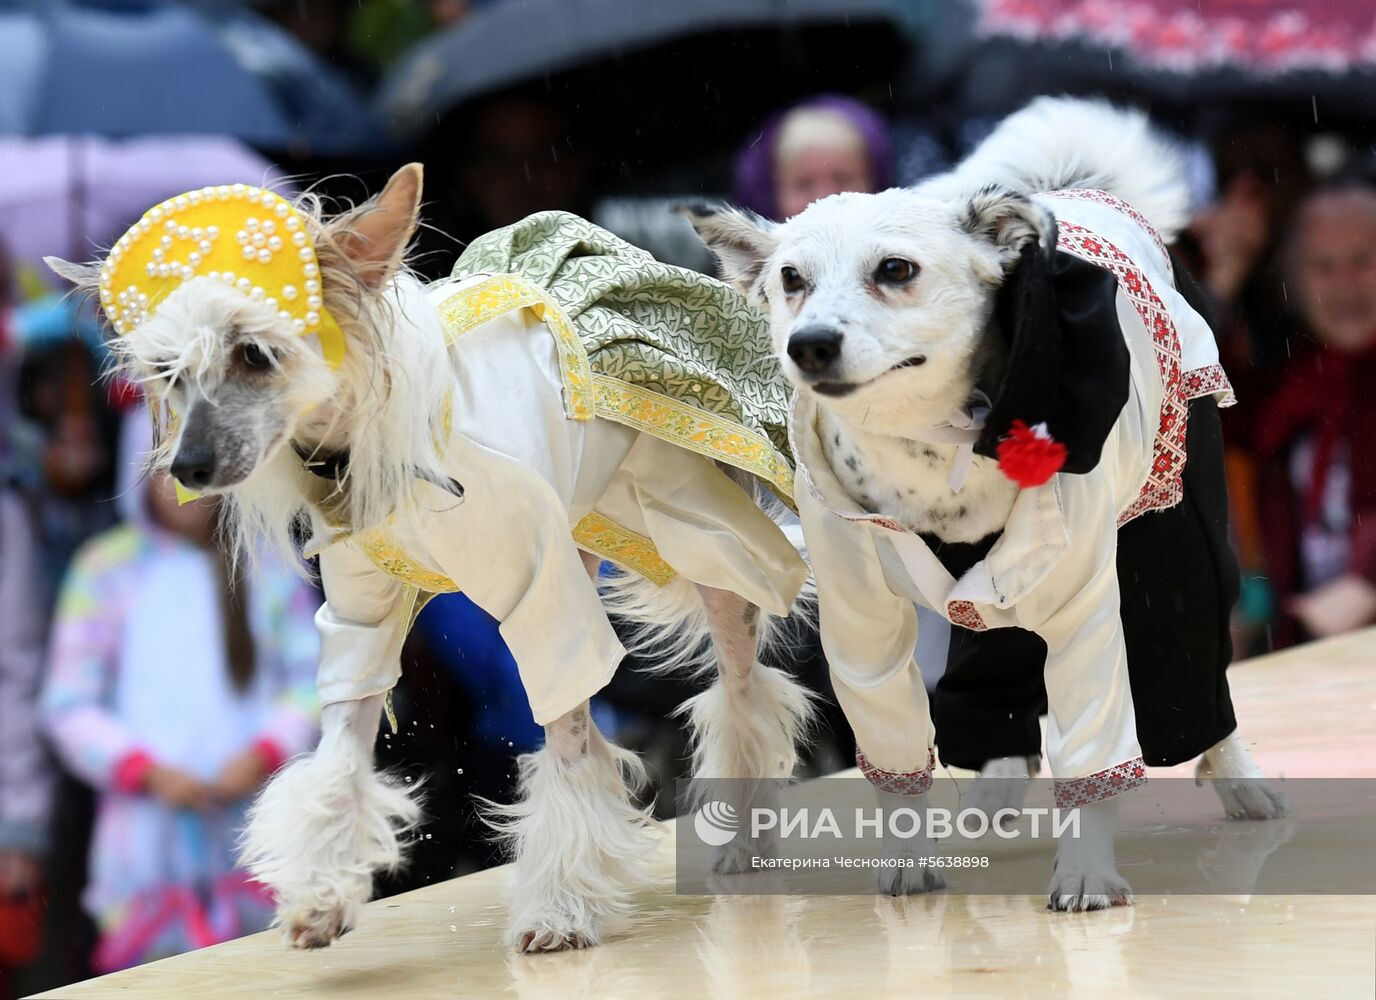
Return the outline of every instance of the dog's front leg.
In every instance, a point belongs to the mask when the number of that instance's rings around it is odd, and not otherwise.
[[[1048,909],[1075,912],[1105,909],[1111,906],[1132,905],[1132,889],[1117,871],[1114,846],[1119,812],[1118,799],[1114,797],[1078,807],[1079,817],[1078,830],[1073,823],[1063,832],[1058,840],[1052,880],[1048,892]]]
[[[876,872],[879,893],[897,897],[937,892],[947,887],[939,865],[940,848],[928,831],[928,797],[926,792],[915,795],[903,795],[875,788],[883,820],[882,866]],[[916,823],[910,822],[906,810],[911,810],[918,818]],[[899,836],[897,831],[912,832],[910,836]]]
[[[519,798],[512,806],[488,806],[488,821],[505,837],[514,859],[510,891],[509,940],[518,952],[529,953],[579,948],[599,943],[608,920],[627,911],[629,890],[644,881],[644,863],[654,841],[649,816],[633,804],[628,787],[643,784],[644,767],[634,754],[607,741],[597,729],[586,703],[546,727],[546,746],[519,759]]]
[[[327,704],[322,711],[322,737],[316,752],[288,763],[267,785],[252,808],[241,850],[243,863],[254,876],[273,890],[278,903],[278,920],[288,946],[307,949],[325,947],[355,926],[361,905],[370,897],[374,872],[395,869],[402,859],[402,834],[419,820],[419,805],[405,785],[373,770],[373,747],[385,696],[377,695],[360,700]]]

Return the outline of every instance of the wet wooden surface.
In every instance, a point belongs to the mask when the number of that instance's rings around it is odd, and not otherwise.
[[[304,954],[284,950],[276,933],[265,933],[67,988],[48,995],[73,998],[318,997],[461,998],[625,998],[948,997],[1151,997],[1343,998],[1376,996],[1376,896],[1142,896],[1132,908],[1080,915],[1048,914],[1041,895],[888,897],[675,896],[672,830],[667,828],[656,862],[658,883],[638,896],[635,914],[594,950],[528,957],[515,956],[502,945],[504,870],[494,869],[368,905],[359,928],[328,950]],[[1376,777],[1376,629],[1239,664],[1230,675],[1243,733],[1267,773],[1296,777]],[[1280,836],[1273,824],[1220,824],[1216,799],[1205,789],[1194,826],[1199,838]],[[1120,853],[1132,854],[1136,832],[1129,826]],[[1352,838],[1370,834],[1354,824]]]

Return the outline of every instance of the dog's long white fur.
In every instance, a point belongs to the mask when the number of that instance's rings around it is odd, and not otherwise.
[[[381,695],[361,701],[327,705],[322,712],[322,741],[315,752],[292,761],[277,774],[254,803],[241,844],[241,861],[256,878],[273,888],[278,898],[278,918],[289,946],[305,948],[323,947],[356,925],[360,906],[370,897],[374,872],[395,870],[403,859],[402,838],[419,821],[420,807],[415,788],[373,770],[373,745],[382,709]]]
[[[645,881],[645,864],[656,840],[649,814],[632,803],[631,793],[644,785],[646,771],[636,755],[607,741],[598,730],[585,704],[546,728],[546,746],[519,758],[519,798],[509,806],[486,802],[485,815],[490,825],[502,836],[513,859],[508,933],[510,942],[521,952],[538,952],[599,943],[607,923],[629,910],[629,892]]]

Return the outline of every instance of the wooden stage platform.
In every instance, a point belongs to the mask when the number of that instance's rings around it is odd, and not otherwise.
[[[896,997],[1289,998],[1369,998],[1376,994],[1376,896],[1139,896],[1135,907],[1081,915],[1048,914],[1042,896],[933,896],[899,900],[883,897],[675,896],[671,831],[659,852],[660,884],[640,896],[634,917],[594,950],[528,957],[513,955],[501,944],[503,869],[480,873],[368,905],[360,927],[329,950],[305,954],[284,950],[276,933],[262,934],[71,987],[47,995],[72,998],[137,997],[141,1000],[274,997],[513,998],[520,1000],[847,997]],[[1267,773],[1295,777],[1376,777],[1376,629],[1239,664],[1230,674],[1242,729]],[[1220,817],[1212,792],[1201,790],[1209,815],[1195,823],[1199,837],[1220,835]],[[1264,836],[1267,824],[1226,824],[1225,835]]]

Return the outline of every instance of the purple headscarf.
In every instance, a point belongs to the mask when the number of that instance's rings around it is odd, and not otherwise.
[[[742,149],[736,160],[733,196],[737,204],[770,219],[778,218],[774,170],[774,150],[782,123],[789,114],[798,109],[826,110],[838,113],[853,125],[859,133],[868,156],[876,192],[892,186],[892,173],[890,127],[884,117],[864,103],[841,95],[825,94],[809,98],[776,113],[766,120],[759,135]]]

